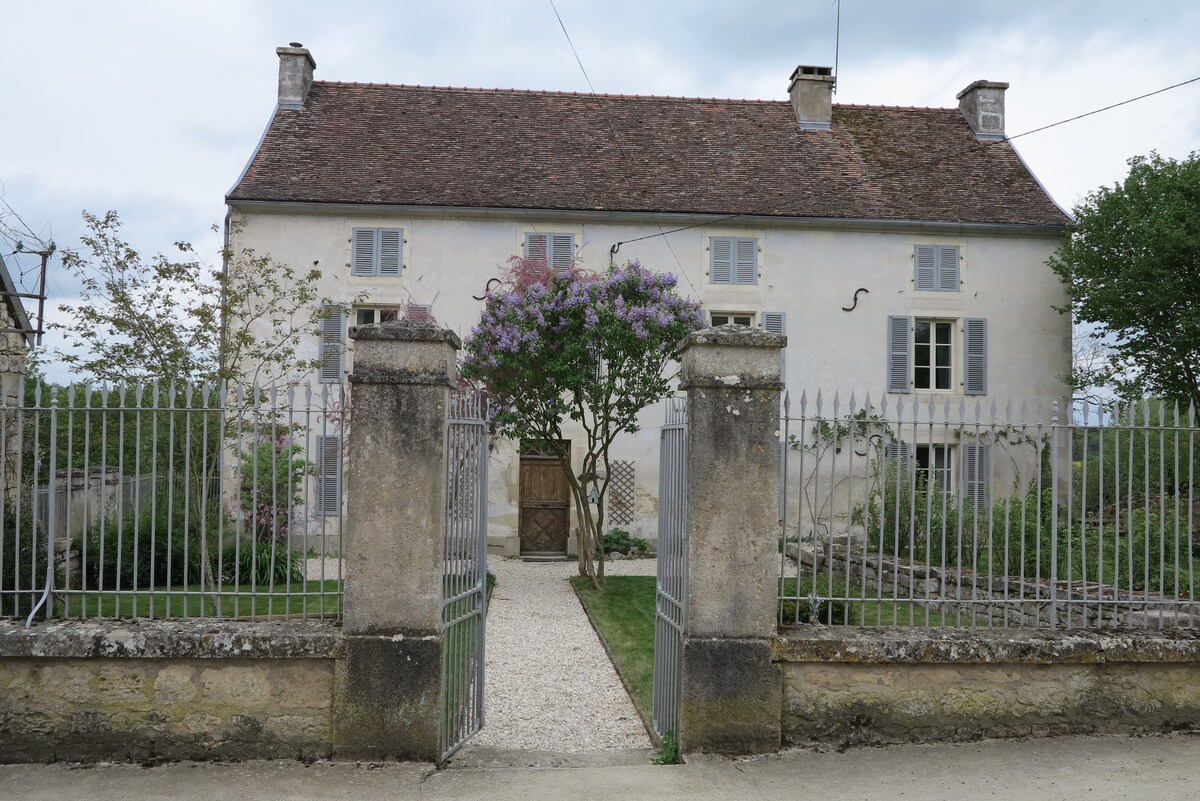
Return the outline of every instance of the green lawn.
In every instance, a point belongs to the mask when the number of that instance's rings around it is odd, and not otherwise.
[[[213,599],[198,583],[173,589],[171,594],[101,594],[86,592],[64,592],[65,601],[56,602],[55,617],[153,618],[215,617]],[[230,618],[283,617],[335,617],[341,609],[341,580],[292,582],[290,596],[285,585],[277,585],[272,592],[269,587],[259,587],[256,592],[244,588],[236,594],[230,586],[220,594],[221,617]]]
[[[606,577],[603,590],[597,591],[586,577],[574,576],[570,581],[606,646],[618,671],[630,692],[634,703],[644,720],[649,720],[652,714],[652,698],[656,579],[652,576],[618,576]]]

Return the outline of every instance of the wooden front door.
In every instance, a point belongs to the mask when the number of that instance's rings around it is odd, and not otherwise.
[[[556,457],[522,455],[520,463],[519,496],[520,500],[519,519],[520,550],[522,554],[566,554],[569,525],[570,486]]]

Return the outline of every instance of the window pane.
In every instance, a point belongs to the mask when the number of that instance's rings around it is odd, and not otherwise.
[[[711,314],[711,325],[715,327],[727,324],[729,323],[729,315],[719,314]]]
[[[356,309],[356,315],[357,325],[365,325],[375,323],[375,309]]]
[[[398,320],[398,309],[394,308],[379,309],[379,322],[393,322]]]
[[[930,322],[918,321],[915,324],[914,341],[919,344],[928,344],[930,341]]]
[[[915,370],[914,384],[917,389],[930,389],[930,369],[927,367],[922,367],[918,366]]]
[[[940,322],[935,324],[936,330],[936,342],[940,345],[950,345],[951,339],[951,324],[946,322]]]
[[[951,349],[947,346],[940,345],[936,347],[936,365],[939,367],[949,367],[951,364]]]
[[[947,390],[951,388],[950,373],[949,368],[942,368],[940,367],[936,369],[936,388],[942,390]]]
[[[751,325],[752,317],[748,315],[735,315],[733,319],[735,324],[749,327]]]

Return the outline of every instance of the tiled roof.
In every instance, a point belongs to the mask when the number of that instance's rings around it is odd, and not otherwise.
[[[831,131],[804,131],[797,126],[790,102],[624,96],[315,82],[301,110],[278,110],[257,154],[227,200],[664,212],[1014,224],[1058,226],[1069,222],[1006,143],[980,143],[957,110],[835,105]]]

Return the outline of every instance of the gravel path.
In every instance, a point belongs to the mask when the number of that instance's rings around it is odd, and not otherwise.
[[[489,566],[498,578],[487,618],[485,726],[469,744],[495,748],[540,750],[568,753],[651,747],[652,744],[633,705],[567,579],[578,572],[576,562],[527,563],[508,559],[490,559]],[[609,575],[654,575],[655,560],[611,561],[607,567]]]

